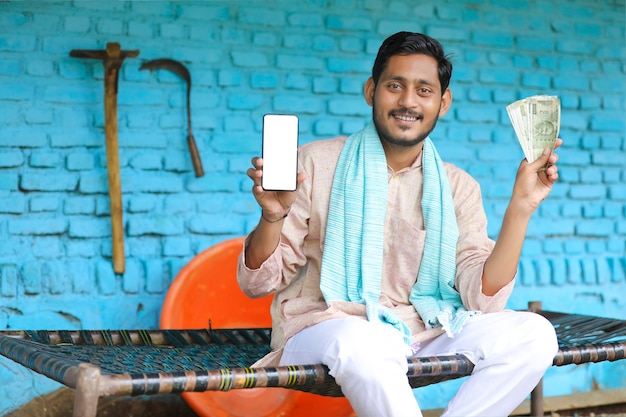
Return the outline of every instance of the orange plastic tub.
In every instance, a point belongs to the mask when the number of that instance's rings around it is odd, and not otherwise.
[[[220,243],[200,253],[181,269],[168,290],[162,309],[160,323],[162,329],[208,328],[210,319],[212,328],[271,327],[271,319],[269,309],[272,298],[250,299],[242,293],[236,281],[237,260],[243,247],[243,238],[234,238]],[[200,417],[273,417],[277,416],[310,417],[350,417],[355,415],[348,401],[344,398],[325,397],[292,390],[277,388],[259,388],[255,389],[241,389],[225,392],[181,393],[182,397]]]

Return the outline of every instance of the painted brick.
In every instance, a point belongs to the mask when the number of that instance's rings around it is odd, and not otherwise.
[[[238,86],[242,84],[243,80],[243,74],[238,71],[230,71],[220,70],[218,73],[218,79],[217,81],[219,86],[223,87],[227,87]]]
[[[498,32],[481,31],[479,32],[473,32],[471,36],[472,43],[479,45],[489,46],[503,48],[509,48],[513,46],[514,42],[514,38],[511,34]]]
[[[595,204],[587,204],[583,206],[583,217],[588,218],[598,218],[602,217],[603,213],[603,207],[599,205]]]
[[[183,191],[183,181],[181,177],[159,174],[152,174],[148,172],[145,172],[141,174],[129,173],[126,175],[122,174],[122,191],[130,193],[141,192],[164,193],[173,193]]]
[[[132,21],[128,23],[128,35],[134,38],[140,37],[144,37],[149,38],[153,37],[155,33],[155,28],[153,24],[146,22],[142,22]]]
[[[444,25],[436,25],[426,25],[425,33],[441,41],[462,41],[466,40],[470,36],[467,30],[460,27],[454,26]],[[390,26],[397,25],[397,22],[390,22]]]
[[[266,99],[263,95],[257,94],[232,94],[227,99],[227,108],[234,110],[254,110],[260,108],[264,103]]]
[[[351,30],[359,30],[370,31],[373,29],[371,20],[363,17],[347,17],[334,15],[330,15],[326,17],[325,21],[327,29],[338,29],[340,30],[348,28]]]
[[[104,219],[88,217],[83,218],[73,218],[69,220],[68,236],[75,238],[98,238],[111,236],[111,227],[109,219]]]
[[[521,285],[526,286],[531,286],[535,285],[536,281],[536,271],[531,261],[527,259],[522,259],[520,262],[517,282],[521,283]]]
[[[142,265],[138,262],[134,260],[130,260],[126,262],[126,267],[125,271],[123,275],[122,284],[122,288],[125,293],[130,294],[136,294],[140,291],[143,286],[143,270]]]
[[[586,249],[587,253],[594,255],[603,254],[607,252],[606,243],[602,240],[591,240],[587,242]]]
[[[587,91],[589,87],[589,79],[583,76],[569,74],[567,75],[557,75],[553,77],[553,87],[557,89],[568,89],[580,91]]]
[[[624,166],[624,155],[625,154],[613,151],[608,150],[604,151],[596,151],[591,154],[592,160],[594,164],[602,165],[603,167],[608,166],[612,166],[617,167]]]
[[[353,73],[370,74],[372,64],[371,60],[352,59],[331,58],[327,60],[327,68],[329,72],[334,73]]]
[[[603,176],[603,181],[606,183],[616,183],[620,181],[620,172],[621,172],[619,168],[611,168],[609,167],[604,169]]]
[[[287,17],[287,21],[290,26],[301,27],[316,27],[318,28],[324,25],[323,17],[318,13],[289,13]]]
[[[302,90],[308,90],[310,83],[309,78],[301,74],[291,73],[287,75],[285,82],[285,86],[287,89]]]
[[[81,175],[78,185],[78,191],[82,193],[90,194],[97,193],[104,193],[108,192],[108,188],[107,177],[106,173],[101,173],[103,174],[97,175],[93,174]]]
[[[599,97],[581,97],[580,100],[580,107],[584,110],[590,110],[599,109],[602,105],[602,99]],[[593,79],[592,82],[593,84]]]
[[[153,195],[140,195],[136,196],[132,196],[128,198],[127,210],[131,213],[144,213],[153,211],[157,205],[158,197]]]
[[[152,216],[146,217],[129,216],[128,223],[128,236],[137,236],[151,234],[161,235],[165,236],[170,235],[175,235],[183,233],[184,228],[182,219],[167,217]]]
[[[93,197],[73,197],[67,198],[64,202],[64,214],[70,215],[75,214],[83,214],[87,215],[95,213],[95,201]]]
[[[36,295],[41,292],[42,288],[41,264],[34,262],[27,262],[29,263],[23,264],[20,275],[22,285],[24,289],[24,294],[29,295]]]
[[[595,131],[623,131],[626,127],[626,123],[624,120],[623,113],[615,113],[613,114],[604,114],[592,115],[590,123],[590,128]]]
[[[17,294],[18,274],[19,275],[17,266],[13,264],[2,264],[0,267],[0,294],[4,297],[15,297]]]
[[[277,68],[283,70],[296,70],[300,71],[307,70],[316,70],[320,71],[324,69],[324,63],[323,59],[314,56],[306,55],[295,55],[277,54],[276,63]]]
[[[102,87],[99,85],[94,85],[94,89],[88,89],[72,85],[66,85],[62,87],[58,86],[49,86],[44,88],[43,95],[44,102],[55,103],[64,103],[62,104],[72,103],[76,105],[84,105],[97,103],[101,100],[100,96]]]
[[[317,114],[323,111],[324,105],[323,100],[317,97],[311,97],[307,96],[299,97],[294,95],[288,96],[283,95],[274,97],[273,102],[273,107],[276,112],[286,112],[305,115],[306,114]]]
[[[593,185],[572,185],[570,187],[569,196],[574,199],[601,199],[607,197],[607,188],[603,186]]]
[[[164,262],[160,259],[149,259],[144,262],[144,266],[146,281],[145,289],[148,294],[160,294],[166,291],[167,274]]]
[[[163,242],[163,256],[188,256],[191,252],[191,246],[189,238],[185,237],[172,237],[168,238],[165,238]]]
[[[252,38],[252,44],[260,46],[277,46],[279,43],[279,38],[276,33],[267,32],[263,31],[253,33]]]
[[[83,259],[75,259],[67,261],[66,268],[67,274],[72,286],[73,293],[78,294],[89,294],[95,286],[95,275],[90,261]]]
[[[235,66],[257,68],[264,67],[268,66],[269,62],[267,54],[261,52],[241,51],[232,51],[231,54],[232,61]]]
[[[29,52],[35,50],[37,42],[36,36],[29,34],[20,34],[15,33],[1,37],[0,38],[0,51],[17,52]]]
[[[44,281],[45,288],[49,294],[55,295],[64,294],[70,292],[72,284],[66,271],[63,261],[57,260],[52,260],[52,261],[44,263],[42,270],[42,274]]]
[[[178,24],[159,24],[159,31],[162,38],[167,39],[185,39],[187,36],[186,27],[182,25]]]
[[[156,153],[150,152],[143,152],[131,158],[129,162],[130,166],[136,169],[141,170],[159,170],[162,166],[162,162],[161,155]]]
[[[304,50],[311,50],[311,37],[300,34],[296,34],[294,35],[287,35],[283,37],[283,43],[284,47],[289,49]]]
[[[480,82],[489,84],[492,83],[508,85],[512,85],[518,83],[518,76],[517,72],[509,70],[499,69],[480,69],[478,73],[478,78]]]
[[[125,241],[127,244],[128,248],[127,252],[129,257],[142,258],[150,257],[151,258],[161,256],[162,250],[161,237],[156,235],[146,235],[138,237],[127,237]]]
[[[522,76],[522,85],[525,87],[532,87],[544,89],[548,89],[551,84],[551,78],[549,75],[536,73],[523,73]]]
[[[260,152],[261,144],[260,134],[246,134],[216,133],[211,142],[213,148],[221,153],[231,154],[241,153]],[[276,112],[289,112],[289,109],[279,109],[279,107],[275,106]],[[295,113],[303,113],[295,111],[291,110]],[[197,180],[202,181],[202,178]]]
[[[589,285],[597,283],[596,264],[594,259],[587,258],[583,258],[581,261],[582,280],[584,284],[588,284]]]
[[[313,79],[313,92],[317,94],[323,94],[336,92],[338,83],[335,78],[325,77],[319,77]]]
[[[119,35],[123,33],[124,25],[122,21],[115,19],[101,18],[96,25],[96,31],[101,34],[114,35]]]
[[[366,104],[362,98],[354,99],[345,98],[347,99],[331,99],[328,104],[328,110],[329,114],[333,115],[344,116],[366,116],[371,114],[371,108]]]
[[[580,222],[576,225],[576,234],[580,236],[601,237],[607,237],[611,235],[614,231],[615,227],[615,222],[611,220],[596,219],[598,220],[592,220]]]
[[[565,250],[565,254],[570,255],[579,255],[585,252],[585,246],[584,242],[578,239],[574,239],[576,240],[570,240],[566,241],[564,246]]]
[[[64,233],[67,227],[67,220],[59,218],[45,218],[37,217],[35,218],[15,218],[9,223],[8,232],[13,235],[52,235]]]
[[[32,191],[71,191],[76,189],[77,185],[78,179],[75,175],[67,174],[42,174],[28,173],[22,175],[20,181],[20,187],[25,190]]]
[[[60,205],[60,201],[58,197],[32,197],[29,202],[29,211],[34,213],[45,212],[50,212],[58,210]]]
[[[274,89],[278,86],[279,80],[277,75],[273,73],[253,73],[250,78],[250,84],[252,88],[259,89]]]
[[[454,112],[456,119],[461,122],[466,122],[470,123],[479,122],[490,122],[494,123],[498,122],[498,113],[494,111],[486,111],[486,109],[478,106],[457,106]]]
[[[11,60],[7,59],[0,62],[0,75],[16,76],[20,74],[22,70],[22,63],[17,60]],[[19,95],[23,95],[25,100],[30,94],[32,92],[28,89],[23,87],[12,86],[11,89],[5,88],[4,91],[0,92],[0,98],[7,99],[13,99],[13,95],[17,94]],[[12,90],[17,89],[14,91]]]
[[[94,247],[92,241],[82,239],[84,240],[70,241],[66,242],[66,253],[69,258],[73,258],[77,257],[84,258],[92,258],[98,256],[99,254],[96,247]]]
[[[164,156],[163,164],[165,171],[179,172],[188,172],[192,170],[192,165],[191,161],[190,156],[179,153],[175,153],[171,152]],[[211,165],[207,166],[206,162],[201,154],[201,160],[203,160],[203,167],[205,172],[210,171]]]
[[[191,233],[210,234],[233,234],[240,235],[243,233],[241,221],[239,217],[220,215],[197,215],[188,222],[188,229]]]
[[[335,40],[332,36],[320,35],[313,37],[312,42],[311,49],[315,51],[332,51],[338,48]]]
[[[612,273],[611,278],[611,282],[622,282],[626,280],[626,258],[607,258],[607,263]]]
[[[339,92],[345,94],[350,94],[361,95],[363,92],[363,88],[364,84],[362,81],[351,78],[341,78],[339,81]]]
[[[567,282],[571,284],[578,284],[582,282],[583,278],[583,273],[581,264],[580,259],[572,258],[566,258],[567,274]]]
[[[324,135],[329,136],[336,135],[340,130],[340,123],[337,121],[325,120],[323,121],[319,121],[315,123],[313,131],[316,135]]]
[[[191,192],[231,192],[238,189],[238,185],[242,175],[223,174],[211,174],[189,183],[186,188]]]
[[[613,184],[615,185],[610,185],[608,188],[608,196],[611,200],[622,201],[626,201],[626,185],[622,184]]]
[[[116,277],[113,270],[111,262],[99,261],[96,266],[96,275],[97,287],[100,294],[105,295],[112,295],[116,293],[117,287]]]
[[[66,166],[69,171],[77,171],[90,170],[94,168],[95,164],[94,159],[94,155],[90,153],[72,153],[67,156],[66,162]]]

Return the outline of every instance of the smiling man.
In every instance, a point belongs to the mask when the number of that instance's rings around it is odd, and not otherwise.
[[[422,414],[406,378],[408,356],[465,354],[475,365],[474,371],[447,406],[444,416],[506,416],[526,397],[550,365],[557,350],[556,334],[548,321],[533,313],[502,311],[514,287],[521,249],[530,217],[558,179],[556,156],[548,148],[536,162],[521,161],[497,242],[487,237],[487,222],[478,183],[458,167],[442,162],[429,135],[453,103],[449,84],[453,67],[439,42],[421,33],[400,32],[383,41],[364,89],[365,101],[372,107],[373,121],[354,135],[305,144],[299,151],[298,190],[291,192],[264,191],[261,185],[264,160],[255,157],[247,174],[253,181],[252,193],[262,210],[258,225],[247,238],[237,272],[241,289],[252,298],[272,294],[272,352],[256,364],[260,366],[325,363],[359,417],[414,417]]]

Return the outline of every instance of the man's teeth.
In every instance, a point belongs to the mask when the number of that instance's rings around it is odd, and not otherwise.
[[[394,117],[403,121],[413,122],[418,120],[418,117],[407,116],[403,115],[395,115]]]

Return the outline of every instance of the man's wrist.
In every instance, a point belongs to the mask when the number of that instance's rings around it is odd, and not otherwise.
[[[261,213],[261,217],[265,222],[270,223],[276,223],[281,221],[285,219],[288,215],[290,211],[290,209],[289,208],[285,214],[274,219],[273,217],[267,217],[264,213],[262,209]]]

